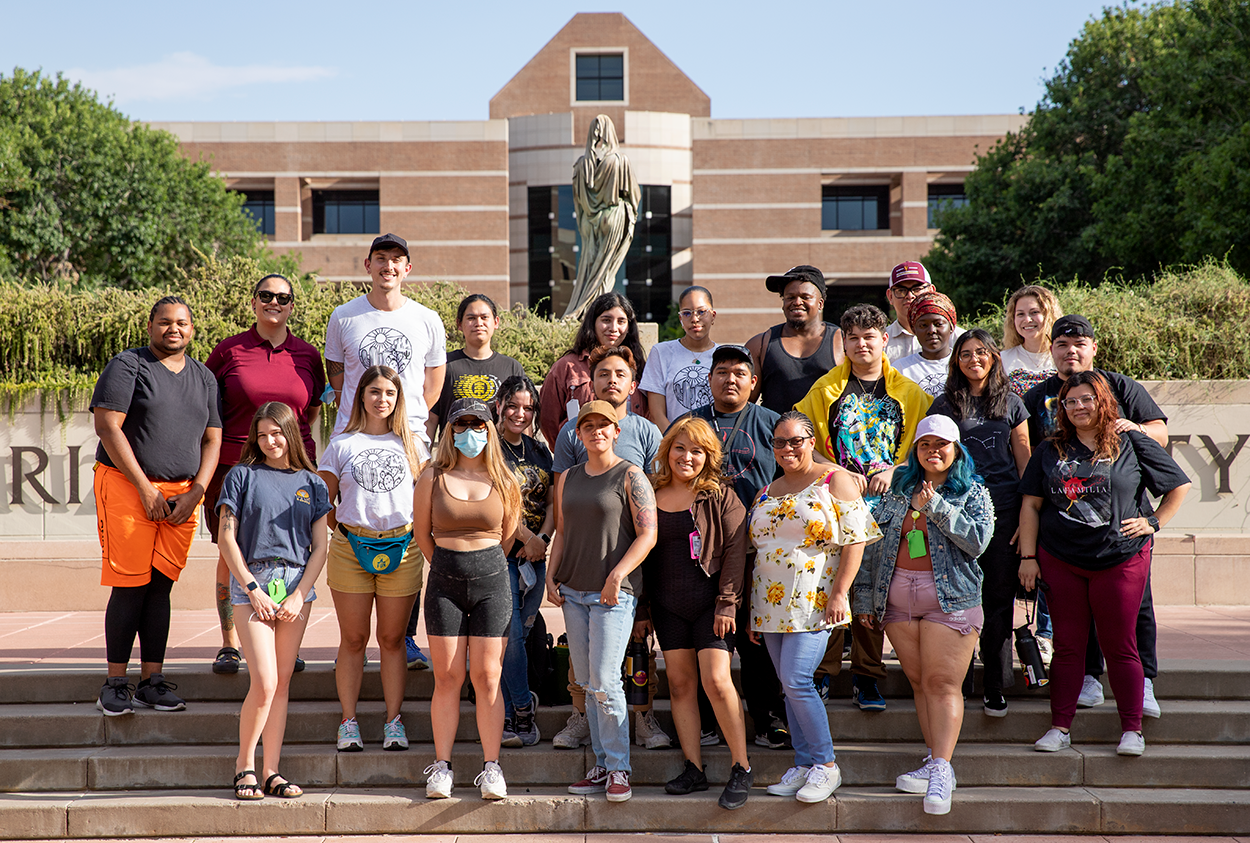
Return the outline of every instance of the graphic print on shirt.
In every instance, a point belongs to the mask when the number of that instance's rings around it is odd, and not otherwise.
[[[387,493],[397,488],[407,475],[409,468],[407,462],[401,454],[386,449],[370,449],[361,452],[352,459],[351,470],[353,478],[360,487],[372,493]]]
[[[894,453],[903,424],[902,409],[898,402],[889,397],[875,398],[870,395],[844,394],[831,408],[828,424],[831,430],[836,431],[836,440],[828,450],[837,457],[838,465],[865,475],[894,465]]]
[[[501,383],[498,378],[488,374],[473,373],[461,375],[456,378],[451,391],[453,399],[466,398],[472,398],[486,403],[493,400]]]
[[[1082,524],[1094,527],[1109,526],[1111,517],[1110,460],[1097,460],[1092,463],[1086,460],[1059,460],[1056,467],[1055,481],[1059,487],[1052,486],[1050,493],[1063,518]]]
[[[704,406],[712,403],[713,399],[710,389],[707,369],[697,365],[689,365],[678,371],[671,380],[671,386],[675,399],[685,408],[692,408]]]
[[[1054,396],[1045,396],[1042,407],[1043,411],[1040,421],[1044,437],[1049,437],[1055,430],[1057,423],[1057,418],[1060,407],[1060,402],[1057,394]]]
[[[918,381],[918,385],[930,396],[937,396],[943,393],[948,374],[944,373],[933,373],[925,375]]]
[[[722,450],[727,455],[722,465],[722,476],[727,480],[731,481],[754,469],[757,446],[750,434],[744,429],[740,428],[734,438],[731,448],[728,439],[733,430],[732,425],[724,428],[717,426],[717,432],[722,443]],[[738,465],[733,460],[729,459],[730,455],[736,456]]]
[[[510,465],[514,472],[519,475],[521,495],[523,501],[522,514],[527,528],[536,533],[545,519],[546,491],[551,482],[549,473],[529,462],[518,462]]]
[[[377,365],[389,366],[398,373],[403,373],[413,355],[412,341],[398,329],[382,326],[369,331],[362,340],[359,349],[359,358],[362,366],[366,368]]]

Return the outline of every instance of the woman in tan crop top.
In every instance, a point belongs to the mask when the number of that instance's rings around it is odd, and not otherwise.
[[[520,485],[507,467],[489,409],[477,399],[465,398],[454,401],[432,461],[417,481],[414,499],[414,537],[429,561],[424,607],[435,685],[431,703],[431,720],[437,761],[427,768],[427,798],[447,798],[452,792],[451,752],[458,725],[460,696],[467,669],[476,694],[476,719],[485,761],[477,780],[483,799],[503,799],[508,792],[498,761],[504,721],[504,707],[499,685],[503,656],[512,611],[512,598],[503,546],[510,544],[520,515]]]

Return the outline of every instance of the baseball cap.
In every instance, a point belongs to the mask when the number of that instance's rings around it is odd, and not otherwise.
[[[722,344],[715,349],[712,356],[711,365],[713,369],[721,362],[744,362],[754,374],[754,363],[749,351],[745,346],[737,344]]]
[[[960,432],[958,426],[954,420],[944,415],[936,414],[924,417],[917,425],[913,441],[917,441],[925,436],[935,436],[950,442],[960,442]]]
[[[911,281],[930,285],[934,283],[928,271],[919,261],[907,261],[897,265],[892,269],[887,287],[888,289],[904,281]]]
[[[822,297],[827,295],[826,283],[822,271],[813,266],[807,265],[798,265],[779,275],[767,276],[766,281],[766,288],[771,292],[782,294],[787,284],[796,281],[805,281],[811,283],[817,287]]]
[[[487,405],[475,398],[465,397],[454,400],[448,414],[447,423],[450,424],[462,417],[473,416],[488,422],[493,421],[493,416]]]
[[[372,243],[368,253],[370,256],[376,251],[382,249],[391,249],[396,248],[402,250],[405,255],[410,257],[409,249],[405,240],[397,235],[390,233],[386,233],[375,238]]]
[[[1095,336],[1094,329],[1090,322],[1083,315],[1066,315],[1057,319],[1052,328],[1051,341],[1061,336],[1072,337],[1087,337],[1093,339]]]
[[[601,415],[613,422],[619,424],[619,417],[616,409],[607,401],[596,399],[582,405],[578,413],[577,420],[578,427],[585,417],[596,414]]]

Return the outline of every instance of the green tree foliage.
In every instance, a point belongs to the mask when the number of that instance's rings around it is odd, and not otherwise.
[[[176,137],[132,122],[110,105],[99,103],[94,92],[58,77],[54,79],[17,68],[10,77],[0,76],[0,275],[36,281],[67,280],[71,282],[133,289],[169,283],[179,269],[198,265],[202,254],[263,254],[262,240],[241,209],[241,196],[228,190],[207,163],[184,159]]]
[[[1250,3],[1245,0],[1184,0],[1150,6],[1106,9],[1101,19],[1089,20],[1046,86],[1046,94],[1024,129],[1010,134],[983,155],[966,181],[968,205],[944,212],[935,246],[925,260],[960,307],[974,313],[1026,279],[1041,277],[1080,278],[1097,285],[1108,273],[1147,278],[1174,264],[1198,264],[1206,256],[1224,257],[1242,274],[1250,273]]]

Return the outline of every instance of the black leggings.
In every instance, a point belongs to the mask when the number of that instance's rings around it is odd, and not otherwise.
[[[174,581],[153,568],[149,584],[135,587],[113,587],[105,615],[105,628],[107,659],[109,663],[124,664],[130,662],[136,633],[140,642],[141,662],[163,663],[167,644],[171,617],[170,593]]]

